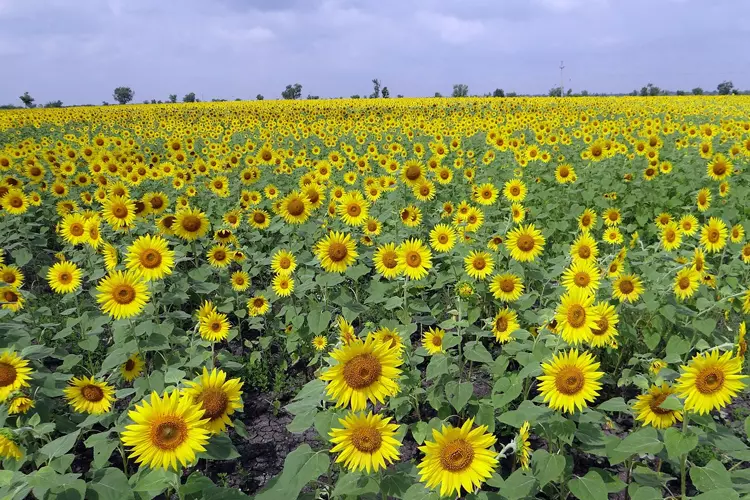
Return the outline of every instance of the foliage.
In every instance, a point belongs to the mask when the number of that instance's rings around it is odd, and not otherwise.
[[[34,107],[34,98],[30,96],[28,91],[25,91],[23,95],[18,98],[23,102],[23,103],[25,107],[30,108]]]
[[[196,96],[194,92],[190,92],[183,97],[183,102],[188,103],[195,102],[196,100]]]
[[[464,84],[454,84],[453,86],[452,97],[456,98],[459,97],[468,97],[468,94],[469,90],[468,85]]]
[[[302,86],[298,82],[293,85],[287,85],[285,89],[281,94],[283,99],[289,100],[293,100],[301,98],[302,94]]]
[[[734,88],[734,84],[730,81],[724,81],[717,85],[717,92],[721,95],[728,95],[732,92]]]
[[[134,97],[134,91],[128,87],[117,87],[113,93],[113,99],[122,105],[127,103],[131,101]]]

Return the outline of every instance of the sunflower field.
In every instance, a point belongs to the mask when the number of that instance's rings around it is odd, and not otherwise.
[[[750,96],[701,97],[315,100],[92,107],[0,111],[0,499],[406,499],[730,499],[750,498],[750,398],[747,393],[745,321],[750,313]]]

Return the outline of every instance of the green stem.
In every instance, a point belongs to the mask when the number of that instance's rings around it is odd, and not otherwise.
[[[686,499],[686,484],[687,462],[687,453],[684,453],[681,458],[680,464],[681,476],[681,498],[684,500]],[[688,428],[688,424],[689,416],[688,412],[684,412],[682,429],[683,437],[686,433]]]

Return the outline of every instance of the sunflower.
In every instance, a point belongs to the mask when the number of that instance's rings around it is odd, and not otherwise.
[[[681,246],[682,238],[681,232],[676,222],[670,222],[662,228],[661,237],[661,246],[667,251],[671,251],[677,249]]]
[[[580,229],[585,232],[590,230],[595,224],[597,219],[597,215],[595,211],[589,208],[587,208],[578,218],[578,224]]]
[[[197,382],[191,381],[185,381],[187,386],[183,391],[184,396],[190,398],[196,406],[201,407],[204,412],[202,417],[208,420],[204,426],[213,434],[218,434],[226,430],[227,425],[232,426],[230,416],[237,410],[242,411],[243,406],[241,389],[243,385],[239,378],[227,379],[227,375],[224,371],[215,368],[209,373],[206,367],[203,367],[203,371]]]
[[[743,296],[742,309],[745,314],[750,314],[750,289],[748,289],[744,294]]]
[[[19,189],[11,189],[0,199],[0,203],[7,212],[12,215],[19,215],[25,213],[28,209],[29,205],[29,201],[25,193]]]
[[[5,309],[10,310],[15,312],[23,308],[24,299],[18,290],[14,288],[10,287],[2,287],[0,290],[0,302],[2,302],[2,308]]]
[[[746,243],[742,248],[740,254],[741,252],[741,257],[743,262],[746,264],[750,264],[750,243]]]
[[[85,243],[95,249],[99,248],[103,242],[100,231],[100,219],[97,217],[93,217],[84,223],[84,227],[86,235]]]
[[[231,264],[233,254],[224,244],[218,244],[211,247],[208,251],[206,256],[209,263],[212,267],[219,268],[225,268]]]
[[[300,224],[304,222],[309,218],[312,207],[312,204],[306,195],[305,195],[299,191],[292,191],[283,198],[280,203],[280,214],[288,224]]]
[[[714,156],[707,166],[707,174],[712,180],[721,181],[731,175],[733,167],[732,163],[722,154],[719,153]]]
[[[530,435],[530,425],[528,421],[525,421],[522,425],[516,438],[516,457],[523,470],[529,470],[530,467],[531,453],[530,454],[531,446],[529,439]]]
[[[398,267],[398,255],[396,249],[395,243],[388,243],[377,248],[373,255],[373,259],[376,271],[382,274],[387,279],[392,279],[400,275],[401,273]]]
[[[421,210],[417,207],[413,205],[410,205],[405,208],[401,210],[400,215],[401,220],[403,224],[407,227],[416,227],[420,225],[422,220],[422,214]]]
[[[665,429],[671,427],[676,423],[683,420],[682,412],[675,410],[667,409],[660,406],[669,396],[676,393],[675,389],[664,382],[661,386],[653,385],[649,389],[648,393],[637,396],[637,400],[633,407],[636,413],[635,419],[642,422],[646,425],[659,429]]]
[[[326,272],[337,273],[343,273],[355,260],[358,255],[356,248],[356,242],[352,239],[350,234],[340,233],[332,230],[325,238],[317,243],[315,247],[315,252],[323,268]]]
[[[592,330],[592,336],[589,341],[591,347],[602,347],[611,345],[615,338],[618,334],[616,326],[619,321],[619,317],[613,306],[605,302],[600,302],[594,306],[594,313],[600,316],[596,322],[596,326]]]
[[[492,330],[497,341],[501,343],[508,343],[511,339],[511,334],[520,328],[517,318],[516,312],[506,307],[497,313],[492,322],[493,327]]]
[[[526,185],[519,179],[513,179],[506,182],[504,186],[503,192],[503,196],[508,200],[512,202],[521,202],[525,199],[527,191]]]
[[[274,273],[282,275],[289,275],[294,272],[297,266],[296,260],[293,254],[287,250],[283,249],[276,252],[273,256],[271,262],[271,266]]]
[[[346,407],[351,406],[352,411],[359,411],[365,409],[368,400],[374,404],[378,402],[384,405],[386,397],[398,394],[399,388],[397,381],[402,371],[398,368],[402,362],[400,355],[396,350],[390,349],[388,345],[376,341],[373,336],[368,336],[365,342],[352,342],[330,353],[331,358],[336,361],[334,365],[325,370],[319,378],[327,382],[326,391],[329,396],[336,400],[336,407]]]
[[[599,287],[600,281],[600,273],[598,268],[591,262],[584,260],[574,260],[573,264],[562,274],[562,284],[568,290],[575,288],[581,289],[593,295]]]
[[[638,300],[644,289],[640,278],[632,274],[626,274],[618,277],[613,284],[613,296],[622,302],[628,301],[627,302],[633,303]]]
[[[708,413],[712,410],[725,407],[746,386],[743,380],[747,377],[741,374],[742,370],[742,359],[735,356],[732,351],[728,351],[722,355],[715,349],[710,352],[696,354],[687,365],[681,365],[682,373],[676,381],[676,390],[680,398],[685,398],[684,407],[686,411],[693,411],[700,414]]]
[[[432,256],[430,251],[423,243],[420,239],[411,238],[400,244],[396,250],[399,274],[404,274],[410,279],[415,280],[419,280],[427,276],[432,265]]]
[[[415,160],[408,160],[404,165],[402,169],[401,176],[403,181],[407,186],[411,187],[417,184],[420,180],[424,179],[425,172],[424,167],[421,163]]]
[[[399,352],[403,350],[405,346],[401,337],[397,331],[393,329],[385,327],[382,327],[374,332],[374,336],[376,340],[387,345],[391,349],[395,349]]]
[[[0,280],[10,287],[17,289],[23,286],[24,280],[24,275],[18,267],[14,265],[0,265]]]
[[[474,427],[474,418],[467,420],[459,429],[449,425],[443,425],[440,431],[433,429],[433,441],[428,440],[419,448],[425,455],[418,465],[420,480],[431,489],[439,487],[441,496],[455,495],[460,498],[462,488],[468,493],[481,486],[495,471],[498,465],[497,452],[491,449],[497,439],[492,434],[487,432],[487,426]]]
[[[116,319],[130,318],[139,314],[150,297],[146,282],[142,278],[136,271],[129,270],[125,272],[121,271],[111,271],[109,275],[102,279],[97,287],[98,294],[97,299],[103,311]]]
[[[472,251],[464,259],[465,272],[471,277],[478,280],[483,280],[492,273],[494,266],[494,261],[492,257],[489,253],[482,251]]]
[[[738,330],[737,351],[737,356],[744,361],[745,356],[747,351],[747,347],[746,335],[747,329],[745,321],[742,321],[739,326]]]
[[[342,463],[348,470],[357,471],[376,472],[381,469],[385,469],[388,465],[399,459],[399,448],[401,444],[395,437],[398,428],[398,424],[391,423],[391,417],[385,417],[369,412],[368,414],[360,413],[350,413],[342,419],[337,420],[342,427],[333,427],[330,432],[331,442],[335,445],[331,448],[330,453],[339,453],[335,463]]]
[[[706,212],[710,207],[712,198],[711,191],[707,188],[702,188],[698,193],[696,199],[697,207],[700,212]]]
[[[169,204],[169,200],[166,194],[162,192],[150,192],[143,195],[142,200],[150,209],[150,213],[159,215],[167,209]]]
[[[268,300],[262,295],[257,295],[248,300],[247,305],[249,312],[250,316],[259,316],[263,315],[267,313],[270,307]]]
[[[251,279],[248,273],[244,271],[236,271],[231,275],[230,282],[231,280],[231,285],[234,291],[241,292],[247,290],[251,283]]]
[[[204,236],[210,230],[210,224],[205,214],[200,209],[187,208],[177,212],[176,217],[172,229],[177,236],[187,241],[194,241]]]
[[[29,366],[29,361],[19,356],[16,352],[10,351],[4,351],[0,356],[0,402],[6,401],[12,393],[23,388],[30,386],[29,382],[32,370]]]
[[[369,202],[367,202],[359,191],[352,191],[345,194],[337,208],[338,213],[344,223],[351,226],[360,226],[368,219],[369,211]]]
[[[683,234],[687,236],[691,236],[697,232],[698,228],[698,221],[696,217],[691,214],[687,214],[680,219],[678,223],[679,227]]]
[[[526,212],[525,208],[519,203],[511,203],[511,215],[513,222],[517,224],[522,222],[525,218]]]
[[[65,241],[74,245],[85,243],[87,238],[85,228],[86,219],[80,213],[72,213],[64,216],[61,222],[59,232]]]
[[[107,223],[115,229],[120,229],[131,226],[135,220],[136,216],[136,209],[134,201],[126,197],[118,196],[109,196],[102,202],[102,217]]]
[[[63,294],[73,292],[80,286],[82,273],[80,269],[74,263],[67,261],[62,261],[54,264],[48,271],[47,276],[50,286],[54,292]]]
[[[602,217],[603,220],[606,225],[612,227],[618,226],[622,221],[620,210],[615,208],[611,208],[606,210]]]
[[[570,253],[574,261],[595,262],[599,252],[596,240],[587,233],[583,233],[579,235],[571,246]]]
[[[327,347],[328,343],[327,338],[324,336],[319,335],[313,338],[312,343],[313,347],[318,351],[322,351]]]
[[[204,412],[202,408],[194,404],[190,398],[181,397],[180,391],[175,390],[162,398],[155,392],[151,393],[150,402],[144,401],[128,414],[134,424],[127,425],[121,436],[124,446],[132,448],[129,457],[152,468],[172,469],[177,470],[177,462],[186,467],[196,461],[196,452],[204,452],[210,432],[206,427],[208,420],[202,420]]]
[[[661,370],[667,366],[667,363],[662,360],[658,359],[654,359],[650,364],[649,367],[649,371],[654,375],[658,375]]]
[[[270,224],[270,216],[268,212],[260,209],[256,209],[251,213],[249,214],[248,219],[251,226],[257,229],[266,229]]]
[[[456,240],[456,232],[452,227],[446,224],[438,224],[430,231],[430,244],[435,251],[441,253],[450,251],[455,246]]]
[[[10,402],[8,406],[8,415],[15,415],[24,414],[28,412],[28,410],[35,407],[35,404],[33,400],[25,396],[21,395],[13,398]]]
[[[138,353],[134,353],[120,367],[120,372],[123,379],[127,382],[131,382],[140,376],[143,371],[145,364],[143,360]]]
[[[474,201],[482,205],[488,206],[495,203],[498,197],[498,191],[496,187],[491,183],[485,183],[475,187],[473,194]]]
[[[590,353],[585,351],[581,353],[576,349],[572,349],[567,352],[561,352],[554,356],[552,360],[542,364],[543,375],[538,377],[540,395],[553,410],[561,410],[568,413],[574,413],[577,409],[582,410],[595,400],[601,387],[600,380],[605,373],[596,371],[601,366]]]
[[[702,275],[706,272],[707,266],[705,258],[705,254],[701,248],[697,247],[694,250],[694,254],[691,266],[694,270]]]
[[[691,268],[682,268],[677,274],[674,281],[674,292],[679,300],[683,300],[693,296],[698,289],[701,281],[701,276],[698,272]]]
[[[106,242],[103,247],[102,252],[104,258],[105,266],[106,270],[109,272],[113,271],[116,267],[118,263],[118,253],[116,247]]]
[[[230,326],[228,319],[226,314],[215,311],[211,311],[201,317],[199,324],[199,333],[203,339],[212,342],[221,342],[227,338]]]
[[[545,244],[545,240],[540,231],[535,228],[534,224],[530,224],[526,226],[520,226],[512,230],[506,237],[505,244],[513,259],[522,262],[527,262],[534,261],[542,252]]]
[[[155,281],[161,279],[167,275],[171,274],[174,266],[174,251],[170,250],[167,241],[159,236],[152,236],[148,234],[138,238],[128,248],[125,260],[126,267],[130,270],[135,272],[139,272],[142,278],[147,281]]]
[[[280,297],[287,297],[291,295],[294,290],[294,280],[290,276],[286,275],[276,275],[273,279],[272,283],[272,287],[275,293]]]
[[[492,278],[489,289],[493,294],[494,298],[506,302],[514,302],[524,293],[524,286],[520,277],[514,274],[508,273],[496,275]]]
[[[745,233],[744,228],[742,224],[736,224],[731,228],[730,233],[730,241],[733,243],[741,243],[744,239]]]
[[[99,381],[92,377],[85,377],[79,378],[75,377],[70,380],[69,385],[63,391],[66,398],[75,411],[96,415],[109,412],[115,399],[114,394],[116,389],[103,381]]]
[[[12,459],[18,461],[22,459],[23,455],[15,440],[13,433],[8,429],[1,428],[0,431],[0,459],[6,460],[7,459]]]
[[[585,290],[577,287],[569,290],[561,297],[561,302],[556,311],[555,318],[558,324],[558,330],[564,340],[570,344],[575,345],[584,342],[590,342],[593,334],[593,329],[597,328],[600,317],[593,305],[594,301],[594,297]]]

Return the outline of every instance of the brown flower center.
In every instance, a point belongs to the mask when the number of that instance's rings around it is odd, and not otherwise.
[[[358,217],[361,213],[361,207],[357,204],[352,204],[347,207],[347,213],[352,217]]]
[[[217,388],[210,388],[204,390],[199,397],[197,402],[201,402],[204,413],[204,418],[214,420],[222,416],[225,412],[227,408],[229,400],[225,392]]]
[[[442,448],[440,454],[440,462],[443,469],[452,472],[459,472],[471,466],[474,456],[474,450],[471,444],[462,439],[457,439],[449,443],[446,443]]]
[[[348,250],[346,245],[340,242],[332,242],[329,247],[328,251],[328,255],[331,260],[335,262],[339,262],[345,259],[348,254]]]
[[[131,285],[127,284],[120,284],[115,287],[112,293],[112,299],[119,304],[125,305],[129,304],[133,302],[136,296],[136,291]]]
[[[408,266],[415,268],[421,266],[422,259],[419,253],[415,251],[408,251],[405,256],[405,260]]]
[[[17,372],[14,366],[6,363],[0,363],[0,387],[5,387],[11,385],[16,380],[17,376]]]
[[[104,398],[104,394],[103,390],[99,387],[95,385],[86,385],[81,390],[81,394],[87,401],[95,403],[100,401]]]
[[[83,235],[84,233],[84,228],[82,224],[79,223],[75,223],[70,226],[70,233],[74,236],[79,237]]]
[[[720,370],[714,367],[707,367],[702,370],[695,379],[696,388],[703,394],[712,394],[722,389],[725,378],[724,373]]]
[[[580,328],[585,324],[586,320],[586,311],[580,304],[574,304],[569,307],[567,314],[567,320],[570,325],[575,328]]]
[[[305,207],[304,202],[300,200],[295,198],[288,203],[287,210],[289,214],[296,217],[301,215],[304,213]]]
[[[635,289],[634,284],[631,280],[624,280],[620,282],[619,287],[620,292],[627,295],[628,294],[632,293]]]
[[[660,406],[667,398],[668,394],[664,393],[660,393],[660,394],[653,396],[649,403],[650,410],[654,413],[658,415],[663,415],[670,414],[673,410],[662,408]]]
[[[374,356],[370,354],[361,354],[346,362],[343,371],[343,376],[346,383],[349,387],[356,389],[362,389],[367,387],[379,379],[382,371],[382,367],[380,361]]]
[[[351,440],[354,447],[361,452],[366,453],[371,453],[376,451],[381,448],[382,438],[380,432],[376,429],[369,427],[359,427],[361,428],[354,429],[351,435]]]
[[[122,205],[119,205],[114,208],[112,212],[115,217],[115,218],[122,219],[126,218],[128,215],[128,210],[126,206]]]
[[[181,225],[184,230],[190,233],[194,233],[199,231],[202,225],[202,221],[200,217],[193,215],[186,215],[182,220]]]
[[[129,372],[130,371],[132,371],[135,367],[135,361],[131,359],[128,359],[125,364],[125,370]]]
[[[486,265],[487,265],[485,259],[482,257],[475,257],[475,258],[472,263],[473,268],[480,271],[484,269],[485,269]]]
[[[157,250],[153,249],[146,249],[140,256],[140,262],[142,266],[148,269],[153,269],[159,267],[162,262],[162,256]]]
[[[395,252],[388,252],[383,254],[381,259],[383,266],[389,269],[394,269],[397,265],[397,256]]]
[[[591,255],[591,249],[588,245],[583,245],[579,247],[578,252],[578,256],[582,259],[588,259]]]
[[[590,275],[586,272],[578,272],[575,276],[574,280],[577,286],[582,288],[588,286],[591,280]]]
[[[562,368],[555,378],[555,384],[558,391],[565,395],[570,396],[577,394],[584,387],[585,379],[583,372],[577,366],[567,366]]]
[[[609,321],[606,316],[602,316],[599,320],[596,321],[597,327],[591,329],[592,333],[596,336],[603,335],[608,331],[609,327]]]
[[[255,212],[253,215],[253,221],[258,224],[262,224],[264,223],[266,219],[265,215],[261,212]]]
[[[187,428],[186,424],[180,417],[162,417],[162,422],[157,425],[152,425],[150,436],[151,443],[161,450],[173,450],[182,444],[187,437]]]
[[[691,283],[689,278],[687,277],[681,277],[678,282],[678,285],[680,289],[685,290],[689,288],[690,288]]]
[[[517,246],[521,251],[526,252],[530,252],[534,248],[535,244],[534,238],[532,236],[524,234],[519,237],[517,241]]]
[[[69,284],[72,280],[72,276],[70,273],[66,272],[61,272],[58,277],[58,281],[63,284]]]
[[[417,179],[421,176],[421,168],[417,165],[410,165],[407,169],[405,173],[405,177],[409,180],[411,181],[415,181]]]
[[[504,332],[507,330],[508,326],[508,320],[506,316],[499,316],[495,321],[495,329],[499,332]]]

